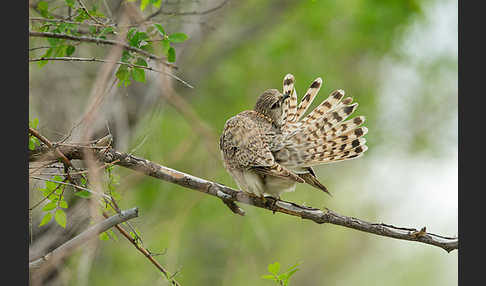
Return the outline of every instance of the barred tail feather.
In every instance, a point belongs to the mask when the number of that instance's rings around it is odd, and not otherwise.
[[[284,77],[283,84],[283,94],[285,95],[289,95],[290,97],[289,99],[285,100],[283,108],[283,121],[286,122],[295,115],[297,104],[297,96],[295,92],[293,92],[294,90],[294,85],[295,79],[293,75],[292,74],[288,74]]]
[[[302,166],[309,167],[324,164],[353,159],[360,157],[368,148],[365,144],[354,148],[350,150],[348,150],[331,155],[325,152],[312,155],[311,160],[303,163]]]
[[[306,93],[302,99],[298,107],[294,118],[292,118],[291,122],[297,122],[303,115],[307,110],[308,108],[312,103],[316,96],[319,91],[322,84],[322,80],[320,77],[313,81],[313,82],[308,89]]]
[[[340,105],[312,121],[304,124],[298,128],[295,132],[287,136],[288,139],[291,139],[298,144],[307,143],[311,145],[315,145],[314,141],[318,140],[324,137],[326,133],[339,124],[345,119],[351,115],[359,104],[355,103],[351,105]]]

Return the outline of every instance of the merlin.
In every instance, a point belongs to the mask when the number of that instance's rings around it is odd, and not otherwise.
[[[259,96],[253,110],[246,110],[226,120],[219,144],[225,168],[234,179],[241,190],[263,198],[265,194],[275,198],[280,198],[281,193],[294,191],[297,183],[306,183],[318,189],[330,194],[326,187],[319,181],[312,167],[323,164],[358,158],[368,149],[364,136],[369,130],[362,125],[366,119],[363,115],[344,121],[357,109],[358,103],[352,103],[352,97],[344,98],[344,90],[333,91],[326,100],[304,117],[307,110],[315,98],[322,84],[321,77],[314,80],[298,105],[297,93],[294,87],[294,75],[288,74],[284,77],[282,93],[275,89],[268,89]]]

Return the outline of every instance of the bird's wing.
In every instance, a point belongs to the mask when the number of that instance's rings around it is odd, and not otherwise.
[[[251,112],[247,112],[236,116],[228,120],[225,126],[220,142],[220,147],[229,165],[239,168],[251,170],[262,175],[270,175],[303,183],[304,180],[286,168],[275,162],[274,156],[270,150],[269,143],[274,134],[266,132],[268,129],[265,124],[256,120]]]

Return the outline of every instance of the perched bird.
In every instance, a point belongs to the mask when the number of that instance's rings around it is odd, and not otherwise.
[[[367,127],[360,127],[366,119],[362,116],[343,121],[354,112],[358,105],[349,97],[344,99],[344,91],[336,90],[332,94],[304,118],[304,114],[315,98],[322,84],[322,79],[318,78],[312,83],[297,107],[297,96],[294,86],[294,77],[289,73],[284,79],[282,93],[275,89],[266,90],[258,98],[253,110],[246,110],[227,120],[219,144],[225,167],[235,180],[241,190],[263,198],[264,194],[279,198],[281,193],[294,191],[297,183],[306,183],[329,194],[327,188],[319,182],[312,167],[318,165],[351,159],[359,157],[367,150],[366,141],[363,136],[368,132]]]

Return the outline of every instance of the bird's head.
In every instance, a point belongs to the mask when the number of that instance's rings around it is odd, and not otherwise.
[[[263,94],[259,96],[255,105],[254,110],[270,118],[276,126],[280,127],[283,123],[283,108],[284,102],[290,95],[284,95],[280,93],[277,89],[267,89]]]

